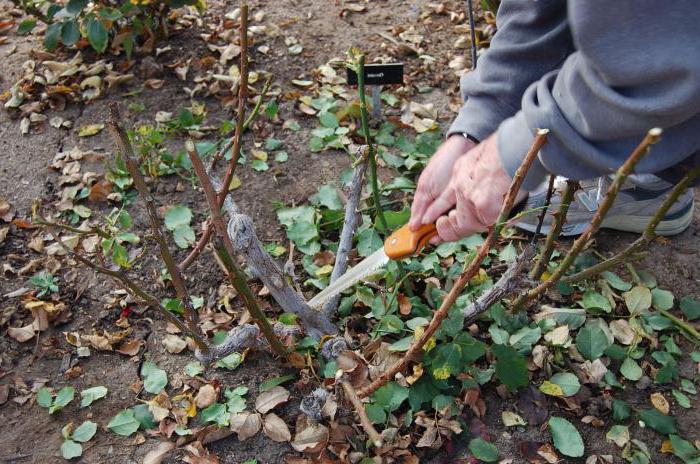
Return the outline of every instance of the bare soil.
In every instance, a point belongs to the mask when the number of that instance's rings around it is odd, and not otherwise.
[[[64,412],[50,416],[32,400],[17,405],[15,389],[10,388],[10,400],[0,407],[0,462],[33,463],[65,462],[58,452],[61,442],[60,429],[70,421],[79,422],[91,418],[104,427],[109,419],[122,409],[136,403],[138,396],[128,387],[137,380],[140,363],[120,354],[94,351],[88,359],[72,359],[63,332],[91,332],[93,328],[111,328],[120,311],[105,304],[105,296],[117,288],[112,282],[83,269],[62,267],[61,272],[60,300],[68,303],[73,316],[67,324],[45,330],[37,342],[20,344],[3,334],[0,339],[0,384],[24,383],[30,387],[38,379],[46,379],[53,388],[72,385],[77,390],[100,384],[110,389],[107,397],[86,409],[79,409],[75,400]],[[335,57],[342,58],[349,46],[359,45],[372,56],[387,55],[378,32],[389,32],[393,26],[413,27],[426,38],[425,53],[437,58],[428,73],[412,75],[424,65],[416,56],[404,56],[412,87],[429,86],[436,90],[426,95],[414,95],[414,99],[435,102],[444,127],[450,120],[449,99],[456,100],[457,78],[446,64],[463,51],[452,48],[458,36],[447,16],[432,16],[432,24],[424,24],[420,17],[424,1],[381,0],[367,3],[367,12],[342,14],[343,2],[322,0],[297,0],[285,2],[250,1],[252,12],[261,9],[267,13],[266,23],[276,24],[283,33],[266,41],[272,51],[266,56],[255,52],[253,68],[271,71],[284,92],[295,90],[289,80],[307,78],[313,69]],[[283,141],[290,160],[280,168],[258,173],[247,167],[239,170],[243,186],[234,193],[240,206],[254,219],[261,240],[284,240],[284,234],[277,222],[272,202],[301,203],[323,183],[335,180],[350,161],[340,152],[310,153],[307,134],[315,125],[293,108],[293,102],[280,101],[281,119],[292,115],[301,121],[303,130],[292,134],[274,126],[260,141],[271,135]],[[55,172],[48,167],[56,152],[73,147],[102,151],[107,155],[114,150],[106,130],[94,137],[80,138],[72,131],[45,126],[44,132],[20,136],[19,123],[0,110],[0,195],[10,202],[18,218],[29,218],[32,201],[41,198],[48,203],[56,201],[59,193]],[[638,268],[649,269],[658,279],[661,287],[672,289],[675,295],[700,297],[700,215],[697,211],[692,227],[676,238],[656,242]],[[124,125],[153,120],[156,111],[177,111],[191,103],[182,89],[192,82],[182,82],[166,70],[166,83],[159,91],[146,87],[138,96],[122,97],[123,88],[87,105],[70,105],[60,116],[73,120],[75,127],[104,121],[108,100],[123,101]],[[501,421],[501,410],[513,408],[493,391],[486,391],[487,413],[482,420],[504,458],[512,458],[514,463],[524,462],[515,445],[521,439],[548,441],[547,430],[532,426],[506,430]],[[232,435],[209,446],[223,463],[240,463],[253,458],[262,464],[282,462],[292,448],[259,435],[241,443]],[[100,432],[86,447],[81,463],[138,463],[159,440],[147,437],[144,445],[108,432]],[[169,355],[161,343],[166,323],[152,311],[132,320],[135,333],[147,343],[139,359],[153,360],[172,377],[193,359],[191,353]],[[231,388],[242,384],[250,388],[249,398],[255,398],[261,381],[286,372],[282,365],[265,354],[253,354],[235,372],[216,370],[212,375]],[[3,72],[0,76],[0,90],[7,90],[19,77],[30,50],[41,47],[38,36],[11,36],[0,48]],[[184,192],[176,192],[178,177],[159,178],[155,187],[162,206],[176,202],[190,206],[200,220],[207,210],[203,196],[186,183]],[[41,256],[24,246],[34,231],[13,226],[6,241],[0,245],[0,260],[17,268]],[[193,294],[210,295],[223,281],[209,254],[200,258],[187,274]],[[609,426],[598,428],[577,423],[590,454],[620,454],[604,437]],[[179,56],[199,57],[208,52],[196,29],[176,34],[171,45]],[[700,412],[695,408],[683,411],[673,411],[687,440],[700,440]],[[597,237],[598,248],[606,253],[619,249],[634,238],[630,235],[604,231]],[[11,315],[12,326],[28,320],[19,298],[0,298],[0,311]],[[156,293],[165,297],[164,289],[153,284],[159,268],[154,256],[139,272],[139,277]],[[0,296],[28,285],[28,276],[0,275]],[[208,121],[215,124],[229,117],[231,110],[212,98],[207,100]],[[662,463],[669,459],[657,454],[662,442],[658,434],[632,426],[632,433],[647,442]],[[622,396],[633,406],[643,407],[656,385],[644,390],[629,387]],[[467,443],[457,441],[434,456],[432,462],[454,462]],[[301,56],[287,54],[284,36],[295,35],[305,47]],[[293,399],[280,414],[292,424],[300,393],[291,388]],[[64,378],[66,358],[82,367],[82,374],[70,380]],[[232,4],[213,3],[205,18],[214,18],[232,9]],[[140,101],[147,109],[140,113],[126,112],[126,102]],[[146,218],[138,207],[131,208],[137,228],[145,226]],[[84,164],[82,169],[103,172],[104,164]],[[170,52],[157,58],[165,64],[176,59]],[[567,417],[567,413],[550,401],[549,409]],[[582,405],[595,415],[596,403],[583,401]],[[167,462],[180,462],[180,454],[172,454]],[[2,2],[0,12],[11,10],[10,4]],[[103,205],[89,205],[96,211],[107,211]],[[249,133],[247,144],[257,137]],[[128,89],[140,87],[141,79]],[[457,2],[446,2],[456,9]]]

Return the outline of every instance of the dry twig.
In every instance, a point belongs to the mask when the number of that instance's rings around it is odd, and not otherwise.
[[[348,399],[353,406],[359,417],[360,423],[365,432],[372,442],[374,446],[378,448],[382,446],[383,440],[369,419],[366,412],[364,405],[358,396],[353,386],[346,379],[340,379],[339,381],[345,393],[346,398]]]

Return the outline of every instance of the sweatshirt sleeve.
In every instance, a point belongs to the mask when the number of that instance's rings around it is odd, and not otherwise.
[[[661,9],[654,0],[588,0],[584,2],[572,0],[568,2],[569,23],[577,51],[570,55],[559,70],[553,70],[528,87],[523,96],[521,111],[504,121],[498,129],[498,146],[504,167],[512,175],[519,165],[532,142],[535,128],[548,128],[551,132],[524,184],[524,189],[532,189],[549,172],[575,179],[586,179],[612,173],[622,164],[651,127],[664,128],[661,142],[653,147],[637,166],[637,173],[656,173],[677,164],[700,150],[700,55],[697,48],[700,41],[700,11],[693,0],[678,0]]]
[[[504,120],[514,115],[521,107],[521,98],[526,88],[548,72],[559,67],[573,50],[566,14],[566,3],[562,0],[502,0],[497,15],[497,31],[491,41],[490,47],[479,59],[477,69],[462,76],[460,86],[464,104],[448,131],[448,135],[467,132],[481,141],[493,133]]]

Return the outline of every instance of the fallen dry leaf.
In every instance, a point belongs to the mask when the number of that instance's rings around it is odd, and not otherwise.
[[[137,355],[143,343],[141,340],[130,340],[121,344],[119,348],[116,351],[121,354],[129,356],[133,356]]]
[[[315,423],[317,424],[310,424],[305,428],[298,430],[291,444],[294,449],[299,452],[317,453],[321,451],[327,444],[329,437],[329,431],[327,427],[322,424]]]
[[[256,400],[255,409],[260,413],[264,414],[281,404],[286,402],[288,400],[290,393],[283,387],[277,386],[259,395]]]
[[[17,328],[11,327],[8,329],[7,334],[10,337],[21,343],[25,342],[33,338],[35,334],[33,324],[29,324],[29,325],[22,327]]]
[[[168,334],[163,338],[162,343],[165,347],[168,352],[172,354],[176,354],[182,352],[187,346],[186,341],[181,338],[177,336],[172,334]]]
[[[280,417],[273,413],[267,414],[264,419],[263,432],[271,439],[278,442],[289,442],[291,439],[291,434],[287,425]]]
[[[203,409],[209,406],[215,402],[217,398],[217,394],[215,388],[210,384],[204,384],[199,390],[195,398],[195,402],[198,409]]]
[[[668,402],[661,392],[657,392],[650,395],[650,400],[654,407],[660,412],[665,415],[668,415],[670,410],[670,406]]]
[[[261,428],[262,422],[260,414],[248,411],[244,411],[237,414],[233,414],[230,419],[230,428],[237,434],[239,441],[243,441],[255,435]]]

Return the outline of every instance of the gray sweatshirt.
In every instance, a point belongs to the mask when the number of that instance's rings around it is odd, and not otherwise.
[[[501,160],[511,176],[520,164],[532,142],[536,128],[549,128],[550,135],[525,181],[524,188],[532,191],[548,172],[579,180],[615,172],[651,127],[664,128],[662,139],[639,164],[636,171],[640,173],[656,173],[699,157],[694,155],[700,152],[700,4],[695,0],[675,0],[668,2],[644,0],[502,0],[497,17],[498,31],[493,38],[489,49],[479,59],[477,69],[461,78],[461,90],[465,102],[448,133],[466,132],[482,141],[496,130]]]

